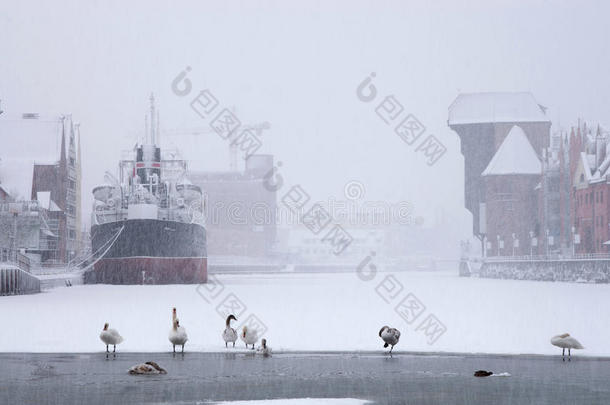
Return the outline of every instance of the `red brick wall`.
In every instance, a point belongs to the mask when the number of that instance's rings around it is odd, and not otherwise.
[[[576,229],[576,233],[580,235],[580,243],[575,246],[576,253],[602,253],[610,251],[603,243],[609,240],[608,223],[610,212],[610,185],[604,181],[597,183],[589,184],[588,188],[574,189],[573,196],[574,224]]]
[[[498,256],[498,247],[497,234],[504,242],[504,248],[499,249],[499,256],[509,256],[513,254],[513,232],[519,241],[519,247],[514,249],[514,255],[530,255],[530,231],[537,231],[538,226],[538,203],[535,188],[541,180],[539,175],[501,175],[497,176],[484,176],[486,208],[487,239],[491,244],[491,248],[487,252],[489,256]]]

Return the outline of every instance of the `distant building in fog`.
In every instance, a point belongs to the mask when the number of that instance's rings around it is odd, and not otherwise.
[[[482,218],[482,228],[487,236],[487,245],[488,255],[523,255],[531,253],[529,244],[530,234],[538,224],[538,202],[535,190],[541,179],[541,162],[522,129],[518,126],[513,126],[482,174],[482,198],[485,214]]]
[[[579,123],[577,128],[572,128],[569,138],[571,147],[570,154],[572,162],[572,203],[573,225],[576,253],[605,253],[610,252],[610,156],[610,134],[599,126],[592,128],[583,123]]]
[[[466,208],[473,213],[473,234],[484,242],[484,253],[490,256],[526,255],[531,254],[558,255],[610,253],[610,133],[600,126],[592,127],[580,122],[569,133],[558,131],[550,136],[550,122],[545,115],[545,109],[537,104],[530,93],[484,93],[460,95],[449,108],[449,126],[459,134],[465,163],[465,192]]]
[[[518,93],[500,92],[498,93],[482,93],[460,94],[449,108],[448,126],[459,134],[465,167],[465,206],[473,214],[473,234],[481,240],[482,245],[490,254],[506,253],[508,245],[511,254],[514,243],[512,233],[522,233],[524,229],[529,228],[534,232],[540,233],[540,225],[537,232],[534,224],[526,223],[530,218],[515,218],[522,223],[515,225],[515,231],[510,232],[510,240],[506,240],[508,229],[499,230],[500,220],[490,219],[487,210],[488,204],[492,205],[493,216],[501,211],[503,203],[506,209],[517,206],[519,210],[530,210],[525,207],[530,205],[529,197],[522,194],[533,180],[525,180],[524,173],[518,173],[518,179],[513,178],[510,182],[513,187],[501,188],[501,181],[495,179],[495,175],[487,176],[482,175],[514,127],[518,127],[525,138],[536,157],[540,160],[544,151],[549,145],[551,121],[545,116],[545,108],[539,105],[531,94],[526,92]],[[491,230],[486,229],[488,223],[492,226]],[[491,190],[487,193],[485,182]],[[525,240],[516,243],[521,246]],[[514,240],[519,238],[516,234]]]
[[[10,196],[11,202],[6,202],[0,205],[0,227],[7,232],[1,232],[0,245],[6,248],[26,250],[29,254],[37,254],[42,262],[55,262],[64,263],[75,257],[78,251],[80,235],[79,231],[81,208],[80,195],[80,163],[77,156],[77,138],[78,126],[73,123],[70,115],[65,116],[41,117],[37,114],[28,113],[15,118],[5,115],[0,116],[0,183]]]
[[[7,191],[0,185],[0,203],[4,202],[8,202],[8,201],[10,197]]]
[[[253,256],[266,256],[273,252],[277,237],[276,224],[276,191],[271,187],[264,185],[265,177],[273,168],[273,155],[251,155],[246,161],[245,171],[241,172],[236,171],[218,172],[190,172],[189,177],[193,184],[201,187],[205,196],[205,208],[208,252],[209,256],[228,255]]]

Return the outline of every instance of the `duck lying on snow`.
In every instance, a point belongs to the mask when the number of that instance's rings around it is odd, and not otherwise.
[[[492,371],[480,370],[476,370],[474,374],[475,377],[486,377],[490,376],[497,377],[511,377],[511,374],[507,372],[498,373],[490,372]]]
[[[148,375],[167,374],[166,370],[159,366],[156,362],[152,361],[148,361],[148,362],[141,364],[136,365],[130,368],[128,372],[129,374],[138,375]]]

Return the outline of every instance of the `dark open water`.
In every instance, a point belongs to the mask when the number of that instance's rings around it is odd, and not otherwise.
[[[362,398],[381,404],[441,404],[445,405],[488,404],[547,404],[551,405],[574,404],[610,404],[610,359],[575,357],[572,362],[562,362],[560,357],[534,356],[430,355],[395,354],[392,358],[379,354],[360,353],[324,354],[275,353],[271,359],[235,352],[218,354],[190,353],[174,357],[168,353],[118,353],[116,357],[106,360],[104,354],[0,354],[0,404],[141,404],[145,403],[184,404],[205,403],[209,401],[286,398]],[[126,374],[129,366],[152,359],[168,370],[168,374],[160,376],[133,376]],[[471,375],[478,369],[511,373],[510,377],[475,378]]]

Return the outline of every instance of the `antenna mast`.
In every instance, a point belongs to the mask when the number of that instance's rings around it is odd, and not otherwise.
[[[151,93],[150,100],[151,105],[150,106],[150,118],[151,122],[150,129],[150,144],[153,145],[155,144],[155,118],[156,114],[155,113],[154,98],[154,94]]]

